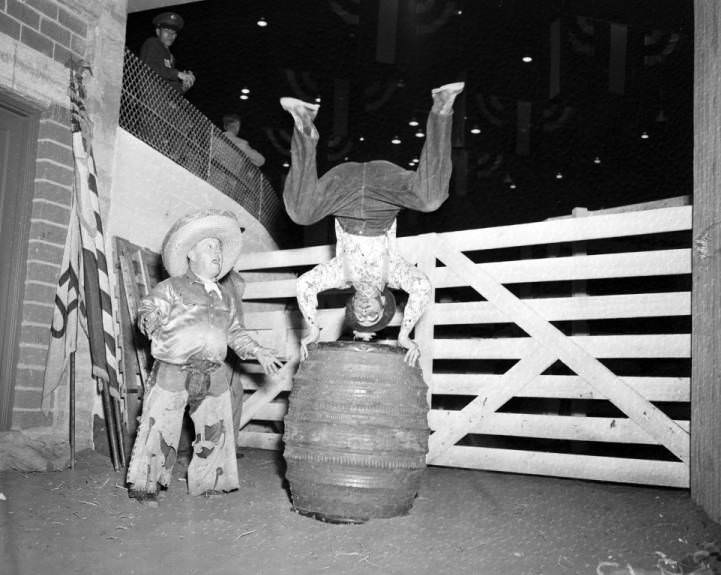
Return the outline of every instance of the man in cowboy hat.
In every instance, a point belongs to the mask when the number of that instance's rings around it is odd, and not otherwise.
[[[175,58],[170,50],[184,24],[183,18],[179,14],[172,12],[164,12],[154,17],[155,35],[147,39],[141,47],[140,58],[145,63],[179,92],[184,92],[191,88],[195,82],[195,77],[192,71],[181,71],[176,68]]]
[[[141,419],[128,472],[129,496],[141,500],[156,500],[158,485],[168,487],[176,455],[184,411],[187,404],[195,427],[194,453],[188,468],[187,484],[191,495],[231,491],[239,487],[235,447],[235,435],[228,379],[222,365],[230,346],[241,359],[256,358],[267,374],[275,374],[283,366],[273,352],[259,345],[245,331],[240,321],[239,304],[231,286],[217,283],[228,273],[240,254],[242,242],[240,226],[231,212],[209,209],[189,214],[176,222],[165,237],[162,248],[163,263],[171,277],[157,284],[141,302],[138,312],[138,328],[151,339],[151,352],[155,360],[150,378],[150,391],[145,397]]]
[[[458,81],[432,90],[433,104],[427,120],[426,138],[416,171],[406,170],[388,161],[344,162],[317,178],[316,149],[318,134],[313,122],[320,106],[292,98],[281,98],[281,106],[294,117],[294,129],[291,144],[291,168],[285,183],[283,198],[290,217],[299,225],[310,225],[329,215],[335,215],[336,257],[303,274],[297,281],[297,296],[299,307],[309,327],[309,334],[301,340],[301,359],[307,358],[307,345],[319,340],[320,332],[316,319],[317,293],[328,289],[354,287],[355,291],[345,313],[357,337],[368,339],[390,322],[396,306],[389,288],[402,289],[409,294],[398,337],[398,344],[407,349],[405,361],[413,366],[420,356],[418,345],[408,336],[430,301],[431,285],[426,275],[400,256],[395,246],[396,216],[401,209],[408,208],[424,212],[434,211],[446,200],[452,167],[451,156],[452,107],[455,99],[465,85]]]

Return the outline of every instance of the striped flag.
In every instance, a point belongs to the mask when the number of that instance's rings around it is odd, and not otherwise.
[[[102,219],[100,211],[95,163],[91,145],[91,131],[85,103],[85,91],[82,81],[82,68],[71,76],[71,94],[73,134],[73,152],[75,156],[77,201],[81,242],[84,285],[84,298],[92,363],[93,376],[101,380],[115,400],[121,400],[117,372],[116,339]]]

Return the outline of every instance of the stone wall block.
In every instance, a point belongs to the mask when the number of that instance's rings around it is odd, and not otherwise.
[[[61,263],[64,250],[64,246],[59,244],[51,244],[36,240],[29,242],[28,250],[28,259],[35,260],[45,261],[59,265]]]
[[[54,60],[64,65],[68,66],[73,56],[73,53],[59,44],[56,43],[54,46],[54,50],[53,55]]]
[[[72,146],[72,132],[69,123],[69,117],[66,123],[56,121],[54,117],[60,114],[56,106],[54,106],[44,113],[39,126],[39,140],[52,140],[58,143],[68,146]]]
[[[67,228],[68,227],[50,224],[42,221],[32,221],[30,229],[30,239],[40,239],[51,243],[64,245],[67,235]]]
[[[35,323],[51,325],[53,308],[52,299],[45,304],[35,303],[28,301],[25,302],[23,306],[23,321]],[[44,365],[44,363],[38,365]]]
[[[47,281],[52,282],[58,280],[60,273],[60,266],[56,264],[47,262],[29,260],[27,264],[27,274],[28,278],[32,278],[41,281]]]
[[[16,374],[16,384],[18,387],[38,389],[42,391],[44,375],[44,369],[32,369],[24,367],[18,367]]]
[[[40,18],[39,13],[25,3],[18,0],[7,0],[6,7],[8,13],[28,26],[37,30],[39,28]]]
[[[64,186],[72,186],[74,182],[74,170],[69,166],[56,163],[45,159],[39,158],[36,165],[36,179],[48,180]]]
[[[20,34],[21,24],[16,20],[12,18],[6,14],[0,12],[0,32],[5,34],[11,37],[16,40],[20,40]]]
[[[37,35],[49,46],[46,52],[44,53],[26,44],[22,40],[23,33],[21,30],[21,42],[17,42],[11,48],[11,63],[12,77],[9,85],[12,89],[39,104],[48,106],[53,103],[60,103],[67,105],[68,95],[67,95],[69,75],[66,67],[52,59],[52,51],[53,42],[43,36]]]
[[[80,19],[63,8],[59,8],[58,21],[64,26],[84,39],[87,35],[87,24]]]
[[[69,185],[61,185],[51,181],[35,181],[35,199],[43,199],[69,206],[71,205],[72,197],[72,191]]]
[[[47,356],[47,348],[30,346],[21,341],[19,348],[19,362],[26,365],[43,366],[45,365]]]
[[[34,427],[46,427],[52,424],[52,414],[44,415],[40,409],[36,410],[26,411],[14,410],[12,418],[12,429],[26,429]]]
[[[40,409],[42,405],[42,390],[35,389],[31,390],[21,389],[16,389],[14,395],[14,404],[15,408],[28,409]]]
[[[62,205],[35,200],[33,201],[32,216],[33,219],[37,219],[44,220],[62,225],[63,226],[68,226],[70,218],[70,208]]]
[[[30,281],[31,282],[26,282],[24,296],[25,305],[27,305],[31,302],[40,303],[46,303],[53,302],[56,291],[56,286],[46,285]]]
[[[53,20],[58,20],[58,7],[55,3],[50,0],[24,0],[26,4],[27,4]]]
[[[86,54],[86,50],[87,48],[85,40],[83,38],[73,34],[71,41],[71,49],[77,56],[84,57]]]
[[[38,144],[37,155],[38,159],[47,159],[63,165],[69,168],[73,168],[74,164],[74,159],[72,149],[67,146],[59,145],[51,140],[40,139]]]
[[[53,42],[45,36],[34,30],[24,25],[23,24],[20,37],[21,42],[51,58],[53,54]]]
[[[70,48],[71,36],[71,32],[67,29],[61,26],[55,22],[46,18],[42,18],[40,26],[40,31],[45,35],[54,41],[61,44],[66,47]]]
[[[49,323],[47,326],[35,325],[28,325],[26,324],[21,326],[21,341],[25,343],[49,345],[50,341],[50,334]]]

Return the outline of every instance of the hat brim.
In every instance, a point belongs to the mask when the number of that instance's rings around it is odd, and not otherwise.
[[[179,276],[185,274],[188,269],[188,261],[187,254],[196,243],[206,238],[216,238],[221,242],[222,256],[222,266],[217,279],[224,277],[231,269],[240,255],[242,248],[242,232],[237,220],[232,213],[215,210],[208,210],[187,215],[176,222],[166,236],[162,248],[163,263],[170,276]]]
[[[392,293],[388,287],[385,287],[382,293],[385,299],[383,313],[377,322],[371,325],[361,325],[358,320],[353,310],[352,303],[353,296],[346,302],[345,316],[345,320],[351,329],[358,332],[366,332],[375,333],[385,328],[391,321],[396,311],[396,302]]]

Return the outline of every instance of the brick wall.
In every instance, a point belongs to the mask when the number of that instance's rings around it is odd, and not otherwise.
[[[69,8],[51,0],[0,0],[0,32],[65,65],[71,55],[81,58],[85,56],[88,26],[79,15],[71,12]]]
[[[44,415],[41,410],[42,388],[49,336],[49,327],[52,317],[54,296],[62,258],[70,214],[74,173],[69,110],[53,104],[41,117],[38,138],[35,187],[31,213],[27,268],[19,348],[13,415],[13,428],[23,428],[52,425],[51,415]]]
[[[36,170],[30,224],[27,268],[13,406],[12,426],[15,430],[53,425],[53,415],[44,415],[41,410],[42,388],[54,299],[70,214],[74,173],[69,110],[61,104],[53,103],[41,114],[38,133]],[[88,24],[79,13],[73,11],[68,5],[50,0],[0,0],[0,32],[35,51],[37,57],[50,59],[66,65],[70,57],[85,58],[87,49]]]

